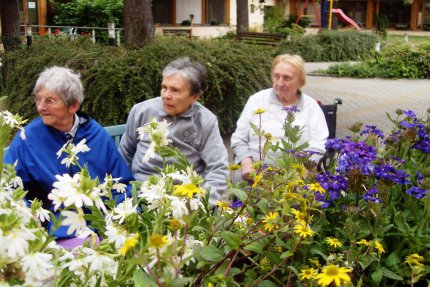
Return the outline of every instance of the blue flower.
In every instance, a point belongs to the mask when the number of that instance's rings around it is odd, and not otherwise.
[[[374,125],[366,125],[364,130],[360,132],[360,136],[364,135],[365,134],[373,134],[381,138],[382,140],[385,136],[384,133]]]
[[[407,193],[417,198],[417,199],[421,199],[429,193],[429,190],[424,189],[419,187],[411,187],[410,189],[406,190]]]
[[[377,197],[379,193],[379,191],[376,187],[372,187],[363,195],[363,199],[366,201],[369,201],[377,203],[382,203],[382,200],[378,198]]]
[[[284,110],[284,111],[293,113],[300,112],[300,110],[298,106],[294,105],[292,106],[283,107],[282,110]]]

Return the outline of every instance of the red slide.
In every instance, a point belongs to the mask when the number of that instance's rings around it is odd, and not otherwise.
[[[339,20],[345,23],[353,26],[357,31],[361,31],[361,29],[357,23],[352,19],[345,14],[342,10],[343,9],[339,9],[334,8],[332,9],[332,13],[333,13],[337,16]]]

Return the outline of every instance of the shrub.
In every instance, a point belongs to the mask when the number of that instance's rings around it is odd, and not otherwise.
[[[59,40],[54,43],[42,38],[35,39],[33,47],[7,54],[3,64],[9,68],[2,94],[8,96],[9,109],[14,112],[18,112],[26,118],[31,119],[37,115],[30,95],[38,75],[44,68],[54,65],[65,65],[81,73],[86,95],[82,109],[103,125],[111,125],[125,122],[127,115],[133,104],[159,95],[162,70],[166,64],[176,58],[186,56],[205,65],[208,69],[209,81],[208,89],[200,101],[222,119],[220,126],[222,132],[227,134],[234,131],[237,120],[248,97],[257,91],[270,86],[270,74],[271,62],[270,51],[261,47],[245,44],[232,40],[190,40],[184,37],[158,37],[141,49],[133,50]]]
[[[403,41],[396,41],[384,46],[380,54],[376,55],[372,53],[375,57],[367,60],[362,63],[353,65],[347,64],[334,65],[328,69],[325,73],[345,76],[365,78],[373,77],[392,78],[430,78],[430,41],[413,44],[406,43]]]
[[[315,35],[308,35],[301,37],[293,37],[290,41],[284,40],[276,52],[276,54],[289,53],[301,55],[306,61],[314,62],[321,61],[344,61],[359,60],[367,58],[370,54],[369,51],[372,51],[377,41],[377,35],[373,33],[368,33],[353,31],[324,31]]]

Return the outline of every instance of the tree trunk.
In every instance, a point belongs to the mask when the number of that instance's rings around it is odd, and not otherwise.
[[[0,0],[0,11],[1,27],[2,37],[1,37],[5,51],[10,51],[18,49],[21,47],[21,42],[19,32],[19,15],[18,0]]]
[[[248,0],[237,0],[237,32],[245,32],[249,30],[249,17]]]
[[[154,26],[153,21],[151,0],[124,0],[124,24],[125,42],[126,46],[142,46],[153,37],[154,33]]]

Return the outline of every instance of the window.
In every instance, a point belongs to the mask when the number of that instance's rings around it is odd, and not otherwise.
[[[174,7],[173,2],[174,0],[159,0],[155,1],[152,1],[152,8],[154,23],[167,24],[172,24],[174,23],[173,16],[173,9]]]
[[[226,14],[225,16],[226,8],[226,1],[224,0],[204,0],[205,5],[204,6],[206,9],[206,15],[205,24],[216,25],[222,24],[226,24]]]

